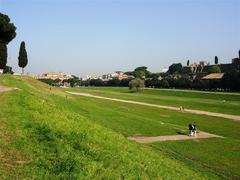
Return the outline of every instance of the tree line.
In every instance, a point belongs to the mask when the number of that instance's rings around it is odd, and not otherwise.
[[[91,79],[83,80],[75,76],[71,79],[65,80],[63,82],[59,79],[54,80],[46,79],[41,80],[51,85],[60,86],[58,84],[69,83],[71,87],[78,86],[116,86],[129,87],[133,91],[138,91],[144,88],[142,87],[159,88],[177,88],[190,89],[207,90],[236,91],[240,91],[240,74],[238,65],[231,65],[230,68],[224,71],[224,75],[222,79],[203,80],[202,78],[208,74],[215,73],[221,73],[222,70],[218,64],[218,60],[217,55],[214,59],[214,65],[207,66],[206,70],[202,72],[193,72],[188,69],[180,63],[175,63],[169,66],[169,68],[167,72],[156,73],[150,72],[146,66],[141,66],[134,69],[133,71],[125,72],[125,74],[129,75],[129,78],[120,80],[121,79],[115,78],[111,79],[107,81],[100,79]],[[187,66],[189,66],[189,60],[187,60]],[[240,50],[239,52],[239,60],[240,58]]]
[[[205,80],[201,78],[208,74],[215,73],[220,73],[222,72],[221,68],[218,64],[218,58],[216,55],[214,58],[214,65],[207,66],[206,71],[197,72],[193,72],[189,70],[190,69],[185,67],[180,63],[175,63],[169,66],[168,71],[163,73],[154,73],[150,72],[146,66],[141,66],[134,69],[134,71],[125,72],[125,74],[133,76],[135,78],[123,79],[124,80],[113,79],[108,81],[104,81],[100,79],[94,79],[83,81],[79,84],[82,86],[127,86],[131,89],[137,90],[141,89],[145,86],[146,87],[157,88],[173,88],[196,89],[201,90],[236,91],[240,91],[240,71],[239,65],[231,65],[231,67],[224,72],[222,79],[217,79]],[[191,63],[187,60],[187,67]],[[239,54],[238,61],[240,61],[240,49]]]
[[[9,66],[7,66],[7,57],[8,55],[7,50],[7,46],[16,36],[16,28],[14,24],[12,23],[11,23],[10,19],[7,15],[0,13],[0,69],[4,70],[3,71],[3,73],[13,73],[12,70],[13,69]],[[20,45],[20,47],[18,59],[18,64],[21,69],[22,67],[22,74],[24,74],[24,69],[27,65],[28,63],[28,59],[27,52],[25,47],[25,43],[23,40]]]

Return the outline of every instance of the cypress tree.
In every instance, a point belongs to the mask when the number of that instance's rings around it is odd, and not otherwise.
[[[19,67],[23,68],[22,69],[22,74],[24,74],[24,69],[28,63],[27,53],[25,47],[25,43],[26,42],[22,41],[20,46],[19,57],[18,56],[19,61],[18,63]]]
[[[215,64],[218,64],[218,58],[219,57],[215,56]]]
[[[188,59],[187,64],[188,67],[190,63],[190,62]]]
[[[238,51],[239,57],[240,60],[240,50]]]

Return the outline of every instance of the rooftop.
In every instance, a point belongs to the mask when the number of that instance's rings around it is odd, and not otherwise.
[[[218,79],[222,79],[224,75],[224,73],[212,73],[210,74],[209,74],[203,77],[202,79],[205,80]]]

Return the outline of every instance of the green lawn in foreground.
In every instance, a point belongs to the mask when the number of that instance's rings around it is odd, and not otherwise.
[[[0,85],[12,86],[22,89],[15,91],[0,94],[0,179],[94,179],[158,179],[162,178],[167,179],[187,177],[189,179],[202,179],[208,177],[200,172],[192,170],[180,161],[173,159],[167,155],[156,152],[150,147],[137,144],[128,140],[119,133],[110,128],[106,128],[98,122],[96,122],[87,115],[89,111],[80,108],[86,103],[80,99],[73,97],[66,98],[66,94],[54,88],[50,91],[48,86],[31,78],[0,75]],[[210,177],[217,177],[213,174],[209,174]]]
[[[227,94],[216,93],[197,92],[189,90],[189,92],[184,91],[164,90],[157,89],[155,90],[151,90],[147,89],[140,93],[130,93],[128,88],[122,87],[82,87],[78,88],[72,88],[68,90],[70,91],[79,92],[83,92],[110,97],[133,100],[150,103],[156,104],[173,106],[178,107],[183,106],[186,108],[203,110],[207,111],[223,113],[228,114],[240,115],[240,110],[239,112],[240,104],[240,94],[235,94],[231,95]]]
[[[212,173],[218,175],[222,178],[240,178],[240,142],[239,138],[240,134],[239,127],[240,129],[240,122],[233,121],[224,119],[206,116],[202,116],[154,108],[110,101],[78,96],[75,96],[76,100],[76,104],[80,104],[81,108],[79,109],[79,105],[76,105],[76,111],[86,116],[93,121],[127,136],[138,134],[149,136],[160,135],[177,134],[183,130],[187,133],[187,126],[189,122],[196,121],[200,130],[223,136],[223,139],[214,139],[190,141],[166,142],[156,143],[150,146],[160,154],[164,153],[171,157],[181,161],[193,169],[204,173],[205,174],[210,174]],[[68,108],[73,108],[72,106]]]

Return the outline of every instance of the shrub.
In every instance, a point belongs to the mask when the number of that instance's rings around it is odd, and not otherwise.
[[[129,89],[133,92],[137,92],[143,89],[144,87],[144,80],[142,80],[138,78],[137,78],[135,79],[134,79],[129,82]]]
[[[212,65],[208,71],[210,73],[221,73],[221,70],[219,66],[215,65],[213,67]]]

